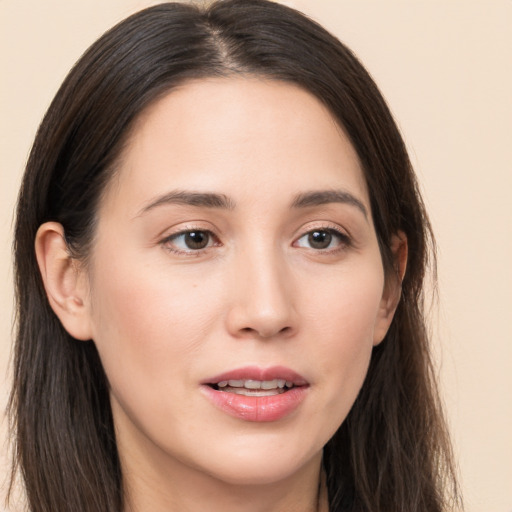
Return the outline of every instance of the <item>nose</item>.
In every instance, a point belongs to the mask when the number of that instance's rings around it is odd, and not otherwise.
[[[234,271],[232,275],[232,297],[227,317],[227,328],[232,335],[238,338],[257,338],[266,339],[278,337],[291,337],[297,330],[298,315],[295,307],[294,288],[291,273],[283,261],[271,251],[260,250],[252,254],[240,258],[234,266]]]

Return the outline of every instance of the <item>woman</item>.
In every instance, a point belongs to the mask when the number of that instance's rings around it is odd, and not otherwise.
[[[450,449],[435,389],[422,310],[423,279],[429,255],[430,229],[403,142],[376,85],[349,50],[318,26],[292,9],[262,0],[218,2],[205,9],[179,4],[160,4],[128,18],[97,41],[78,62],[58,92],[36,136],[19,197],[15,241],[18,322],[14,385],[9,409],[16,435],[15,464],[22,475],[31,511],[140,511],[144,510],[443,511],[457,495]]]

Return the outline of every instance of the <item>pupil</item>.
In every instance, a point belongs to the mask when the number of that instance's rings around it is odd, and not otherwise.
[[[209,235],[205,232],[198,231],[196,232],[190,232],[185,235],[185,243],[189,249],[201,249],[206,247],[208,243],[209,239]]]
[[[323,249],[327,248],[330,244],[332,240],[332,234],[326,231],[314,231],[308,235],[308,240],[311,247],[318,249]]]

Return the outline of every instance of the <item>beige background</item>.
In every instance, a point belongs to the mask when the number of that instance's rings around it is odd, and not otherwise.
[[[299,7],[331,29],[357,53],[380,85],[403,131],[420,179],[439,243],[440,305],[434,317],[435,346],[441,362],[440,376],[463,483],[468,512],[512,512],[512,199],[512,1],[403,0],[299,0],[288,3]],[[157,2],[138,0],[0,0],[0,131],[0,411],[4,408],[8,386],[7,365],[11,340],[12,296],[10,255],[12,211],[22,171],[38,123],[68,69],[90,43],[115,22],[138,9]],[[7,474],[5,458],[1,459],[0,480]],[[5,434],[5,419],[0,429]]]

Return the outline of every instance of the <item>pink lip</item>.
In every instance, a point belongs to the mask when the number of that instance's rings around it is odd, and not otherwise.
[[[248,366],[229,371],[204,380],[201,384],[216,384],[219,382],[227,380],[266,380],[283,379],[292,382],[297,386],[308,385],[307,381],[302,376],[290,369],[283,366],[275,366],[267,368],[262,368],[254,366]]]
[[[257,422],[267,422],[276,421],[288,415],[297,409],[306,396],[309,388],[308,382],[299,374],[285,367],[278,366],[268,368],[246,367],[237,369],[217,375],[202,382],[201,390],[214,405],[227,414],[246,421]],[[270,396],[260,397],[239,395],[214,389],[208,384],[214,384],[227,380],[266,380],[283,379],[294,383],[294,387],[283,393]]]

